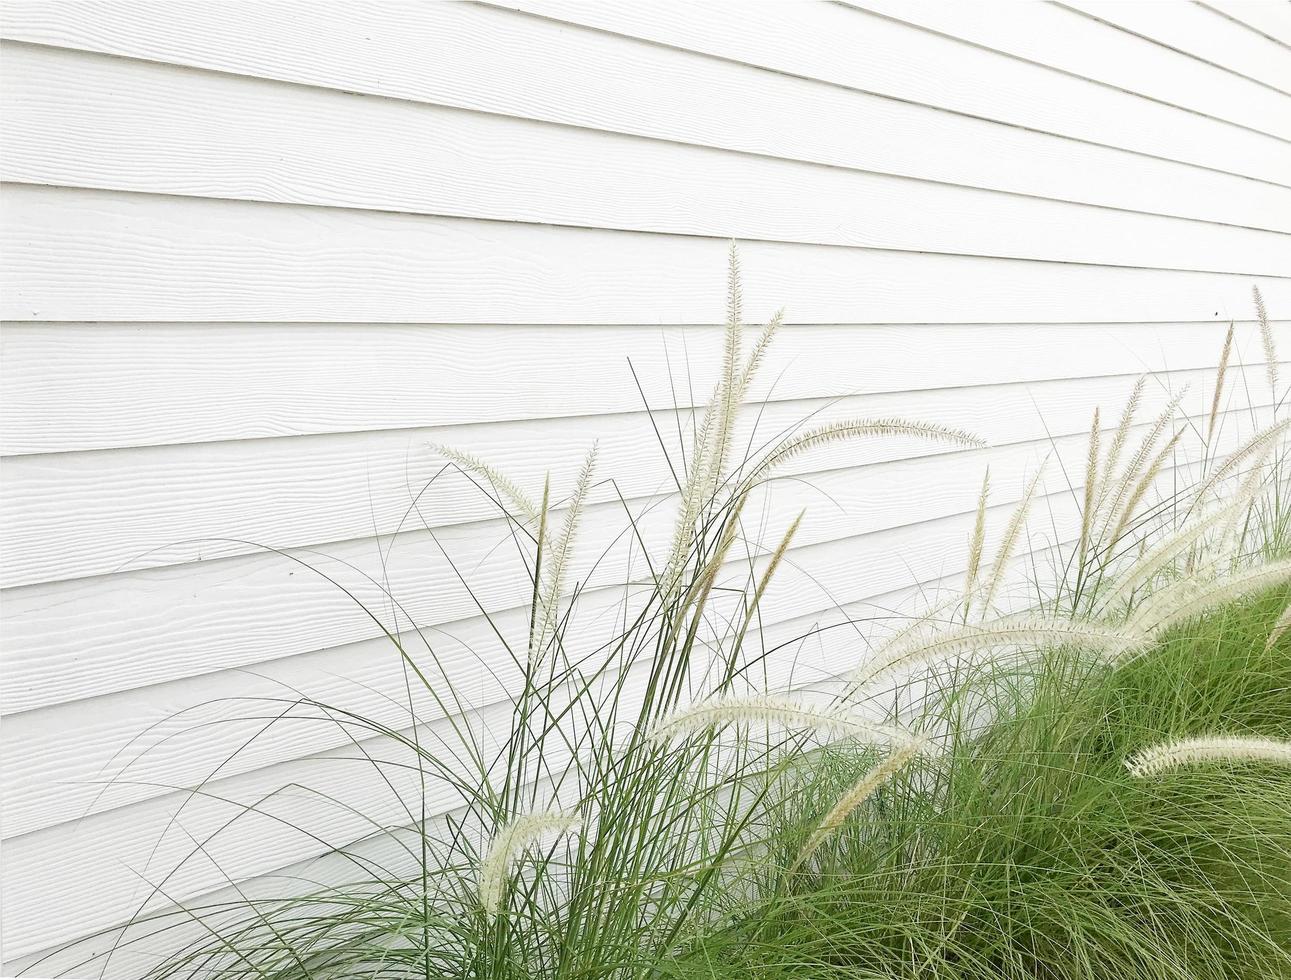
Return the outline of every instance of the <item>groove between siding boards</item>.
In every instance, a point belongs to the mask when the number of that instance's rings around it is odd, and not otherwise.
[[[1208,0],[1200,5],[1242,25],[1268,39],[1291,48],[1291,11],[1285,3],[1271,3],[1264,0]]]
[[[938,0],[836,0],[842,4],[905,23],[1168,105],[1286,140],[1291,136],[1291,98],[1270,88],[1095,21],[1075,11],[1053,4],[1014,0],[995,4],[986,18],[966,4]]]
[[[1127,266],[1284,275],[1291,269],[1291,235],[1138,214],[805,164],[389,100],[358,99],[321,90],[20,45],[3,62],[6,80],[0,101],[11,132],[0,176],[14,182],[649,232]]]
[[[370,637],[379,631],[366,612],[347,601],[336,585],[375,610],[387,608],[386,587],[405,602],[396,630],[407,617],[427,628],[463,618],[480,609],[499,610],[527,604],[520,559],[507,544],[508,531],[497,521],[492,543],[505,546],[484,552],[480,542],[488,536],[479,525],[406,532],[394,547],[389,537],[342,543],[321,552],[252,555],[11,590],[7,598],[7,676],[5,714],[145,684],[275,659]],[[605,581],[626,564],[625,550],[636,545],[623,531],[618,504],[593,508],[569,577],[591,589],[623,582]],[[856,568],[843,554],[855,547],[855,539],[837,538],[794,549],[794,562],[820,563],[829,580],[876,591],[902,575],[906,554]],[[661,497],[644,503],[638,516],[641,535],[659,551],[671,532],[672,512]],[[457,562],[471,589],[469,594],[443,556]],[[871,534],[878,549],[895,530],[879,530]],[[811,607],[800,597],[798,608]]]
[[[523,487],[538,488],[548,472],[557,488],[571,485],[589,444],[598,444],[601,472],[613,474],[620,491],[630,497],[645,496],[667,486],[667,471],[643,413],[616,418],[600,417],[517,423],[488,423],[434,431],[347,434],[278,441],[271,445],[236,443],[8,459],[0,531],[6,588],[252,553],[249,541],[276,548],[305,547],[394,533],[412,517],[416,526],[444,527],[496,517],[494,507],[455,473],[439,474],[435,490],[421,497],[416,515],[408,515],[409,503],[443,465],[428,446],[434,441],[467,448],[496,465]],[[851,397],[832,405],[822,400],[770,408],[757,422],[764,441],[819,411],[812,424],[834,417],[902,415],[933,420],[947,419],[982,436],[994,449],[1082,431],[1095,404],[1110,412],[1127,396],[1132,377],[941,389],[914,399],[903,393]],[[867,445],[829,447],[786,467],[785,473],[824,471],[961,452],[934,444],[880,441]],[[1191,386],[1198,407],[1209,396],[1214,371],[1173,371],[1169,387]],[[1152,386],[1149,405],[1165,404],[1165,387]],[[1262,365],[1248,381],[1251,391],[1263,390]],[[675,445],[675,428],[662,423],[665,441]]]
[[[1007,57],[887,19],[832,4],[688,4],[681,0],[643,4],[615,2],[579,3],[568,0],[509,0],[500,6],[782,72],[1054,134],[1286,185],[1291,168],[1291,148],[1286,142]],[[793,10],[792,30],[786,30],[785,10]],[[920,71],[921,65],[936,65],[936,72]]]
[[[390,37],[374,7],[311,5],[308,17],[319,30],[307,38],[280,5],[253,4],[231,19],[216,5],[157,6],[11,3],[4,8],[6,36],[38,43],[338,90],[647,136],[660,139],[1072,201],[1258,227],[1291,228],[1290,189],[804,79],[510,11],[467,4],[424,4],[400,7],[400,36]]]
[[[1060,0],[1060,5],[1083,13],[1097,20],[1242,77],[1255,81],[1283,94],[1291,93],[1291,60],[1281,46],[1208,9],[1201,4],[1173,3],[1168,5],[1140,0]]]
[[[695,323],[720,315],[726,245],[707,239],[348,210],[10,185],[5,196],[4,242],[10,282],[0,307],[3,319],[98,320],[241,320],[410,321],[433,311],[440,322]],[[748,309],[789,308],[791,322],[847,322],[863,310],[872,322],[1185,320],[1249,314],[1250,277],[751,242],[743,249]],[[1289,280],[1268,278],[1265,290],[1270,309],[1291,308]]]
[[[200,705],[215,696],[206,688],[227,689],[235,699],[264,684],[246,671],[219,671],[6,716],[5,739],[10,762],[0,786],[4,802],[0,822],[10,837],[84,814],[98,792],[104,776],[151,743],[161,750],[131,766],[127,777],[147,785],[120,787],[103,800],[100,809],[162,794],[162,785],[196,785],[242,737],[223,725],[207,730],[220,717],[233,722],[247,702],[213,706],[214,711],[197,711],[175,724],[161,724],[176,708],[176,691],[189,691]],[[974,509],[983,468],[989,464],[998,491],[993,502],[996,516],[1007,513],[1046,451],[1031,443],[957,461],[926,460],[922,466],[889,465],[862,476],[855,469],[811,478],[839,506],[813,510],[831,520],[806,521],[794,543],[797,548],[828,542],[843,529],[851,538],[899,528],[912,536],[934,520],[957,518]],[[345,708],[383,717],[399,710],[402,676],[385,638],[373,638],[345,647],[369,666],[358,670],[351,657],[329,687],[349,690]],[[445,654],[455,659],[441,668],[450,676],[470,677],[480,667],[471,658],[489,648],[491,658],[483,669],[492,678],[513,678],[515,668],[495,642],[488,644],[486,623],[477,617],[444,629],[457,641]],[[219,769],[221,778],[305,754],[297,740],[288,740],[294,755],[271,736]],[[781,495],[749,529],[755,540],[771,547],[801,505]],[[277,677],[307,678],[302,663],[334,658],[332,651],[318,650],[257,667],[255,674],[268,667]],[[922,490],[920,519],[913,523],[889,497],[900,496],[897,487],[930,479],[944,481]],[[1086,449],[1084,433],[1060,439],[1054,448],[1065,467],[1078,469]],[[308,754],[346,743],[344,732],[322,732],[309,742]],[[504,610],[498,619],[509,624],[506,635],[523,630],[528,608]],[[194,744],[184,748],[179,731],[200,722]],[[425,722],[443,716],[429,701],[417,710]],[[866,518],[839,529],[839,513],[861,514]],[[366,674],[374,671],[372,691],[361,689],[355,682]],[[590,601],[593,610],[614,592],[612,588]],[[406,635],[408,650],[420,649],[420,640]],[[296,697],[287,687],[278,687],[275,697]],[[123,748],[126,756],[114,763],[111,756]],[[32,779],[34,765],[47,775]],[[125,750],[132,736],[142,738]],[[472,688],[471,698],[484,696]]]
[[[716,380],[722,332],[714,327],[568,326],[550,327],[256,324],[9,324],[0,331],[0,428],[4,455],[51,453],[350,431],[354,432],[639,412],[644,406],[634,375],[654,410],[704,401]],[[783,328],[749,397],[784,401],[1113,375],[1146,370],[1208,368],[1216,363],[1226,323],[1161,324],[802,325]],[[1263,356],[1252,323],[1238,329],[1239,350],[1255,361]],[[1272,327],[1285,350],[1291,350],[1291,321],[1276,321]],[[771,315],[770,306],[746,304],[749,315]],[[713,282],[712,303],[715,313],[722,288]]]

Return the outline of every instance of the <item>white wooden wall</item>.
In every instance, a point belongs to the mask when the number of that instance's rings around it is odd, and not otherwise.
[[[788,307],[788,326],[764,375],[768,434],[805,415],[907,414],[976,429],[992,444],[979,452],[900,444],[835,448],[808,459],[766,512],[772,530],[806,502],[810,513],[766,618],[788,637],[839,607],[881,606],[957,572],[982,470],[989,463],[1002,513],[1051,443],[1076,473],[1093,404],[1114,410],[1138,372],[1170,370],[1151,398],[1192,382],[1188,411],[1202,412],[1224,329],[1236,318],[1243,355],[1255,361],[1250,288],[1258,281],[1275,316],[1291,311],[1291,5],[1260,0],[999,2],[864,0],[842,3],[597,2],[68,2],[7,0],[3,8],[4,235],[3,356],[3,955],[7,965],[126,919],[182,856],[233,813],[214,798],[182,803],[187,785],[236,801],[317,779],[383,820],[399,813],[368,774],[343,779],[344,732],[290,725],[232,755],[256,724],[235,721],[186,734],[171,713],[202,703],[201,721],[244,718],[252,708],[220,699],[303,690],[397,722],[401,677],[375,625],[303,566],[257,546],[288,549],[380,600],[343,562],[392,585],[415,617],[503,660],[437,548],[465,561],[487,606],[514,622],[525,597],[513,564],[472,564],[503,532],[481,501],[460,491],[424,497],[415,530],[395,540],[413,494],[437,469],[430,442],[470,448],[536,490],[547,470],[566,488],[589,444],[599,439],[603,470],[638,505],[667,488],[627,358],[658,405],[669,403],[668,373],[707,393],[722,312],[726,240],[741,239],[751,318]],[[268,808],[319,833],[307,840],[269,819],[240,821],[164,883],[170,899],[193,901],[225,884],[294,867],[369,830],[352,815],[290,790]],[[444,648],[487,719],[500,717],[502,685],[457,645]],[[583,569],[614,527],[608,502],[590,516]],[[858,655],[853,634],[819,648],[820,670]],[[156,746],[121,775],[116,751],[153,724],[135,747]]]

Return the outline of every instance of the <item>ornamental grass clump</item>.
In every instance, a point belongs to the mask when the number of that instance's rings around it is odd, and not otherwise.
[[[1143,426],[1137,421],[1150,379],[1139,378],[1110,434],[1093,411],[1075,538],[1035,548],[1029,531],[1053,465],[1032,471],[997,541],[987,532],[992,476],[983,473],[961,587],[877,642],[861,619],[849,669],[806,690],[788,690],[783,649],[763,636],[762,603],[791,556],[801,513],[764,547],[745,520],[749,501],[789,460],[835,442],[900,435],[969,450],[982,441],[952,426],[898,418],[848,419],[785,431],[755,452],[737,453],[742,404],[785,317],[774,314],[747,349],[738,256],[731,248],[720,375],[700,413],[674,412],[683,451],[669,457],[674,513],[660,538],[598,472],[594,446],[569,488],[523,486],[486,460],[457,448],[435,447],[446,469],[468,477],[498,512],[527,575],[523,628],[477,606],[504,657],[489,670],[506,695],[490,717],[460,689],[431,632],[380,623],[409,694],[403,726],[303,696],[268,706],[266,732],[299,706],[313,723],[343,728],[358,756],[401,801],[400,819],[373,819],[366,839],[327,854],[330,880],[314,882],[312,867],[278,890],[143,914],[65,971],[74,977],[108,970],[136,947],[168,949],[154,978],[585,980],[776,977],[920,980],[1259,980],[1291,976],[1291,550],[1283,460],[1288,421],[1260,417],[1254,437],[1221,454],[1226,384],[1238,351],[1230,328],[1204,425],[1177,419],[1182,391]],[[619,540],[636,557],[612,590],[593,577],[607,557],[581,561],[584,521],[604,489],[626,514]],[[1272,402],[1279,405],[1272,330],[1256,294]],[[1030,560],[1032,601],[1019,604],[1009,577]],[[1191,439],[1201,440],[1200,467],[1177,464]],[[339,788],[328,790],[338,810],[363,810]],[[418,702],[435,707],[437,727],[418,715]],[[197,842],[188,860],[204,859],[209,840]]]
[[[594,447],[571,488],[524,487],[487,460],[456,447],[435,447],[446,468],[472,480],[503,520],[528,574],[528,620],[521,632],[479,607],[504,655],[506,716],[490,729],[440,657],[436,634],[411,628],[396,596],[384,596],[399,615],[397,630],[373,608],[365,611],[385,632],[409,693],[404,725],[374,719],[301,695],[288,708],[270,703],[262,736],[290,713],[294,722],[341,727],[358,756],[399,799],[405,819],[374,821],[367,838],[328,857],[336,883],[310,887],[308,871],[281,894],[141,913],[126,931],[106,937],[71,974],[110,970],[140,946],[171,946],[155,977],[289,978],[422,977],[636,977],[658,972],[748,893],[751,855],[763,850],[779,775],[822,744],[883,745],[901,753],[917,737],[912,731],[758,690],[766,669],[759,610],[799,526],[795,519],[771,549],[752,539],[742,516],[747,501],[789,461],[833,443],[896,436],[971,448],[983,443],[964,431],[919,420],[854,418],[781,433],[756,452],[737,455],[735,438],[747,392],[784,318],[775,313],[747,350],[738,256],[732,246],[721,369],[710,399],[698,416],[675,411],[684,452],[668,459],[677,509],[669,542],[656,553],[641,515],[628,508],[619,540],[649,559],[633,562],[617,591],[589,582],[588,562],[579,560],[580,532],[595,493],[614,486],[598,479]],[[339,809],[363,811],[339,786],[327,789]],[[414,704],[429,703],[444,720],[435,727],[423,722]],[[168,878],[152,889],[141,909],[164,894]],[[187,862],[204,861],[205,841],[197,842]],[[322,840],[303,824],[301,836]]]

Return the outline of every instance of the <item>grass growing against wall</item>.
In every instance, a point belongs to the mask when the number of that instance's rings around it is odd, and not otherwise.
[[[1035,481],[993,547],[987,548],[985,483],[963,592],[908,624],[824,695],[764,689],[776,651],[764,645],[759,610],[795,536],[797,521],[756,562],[738,563],[747,500],[788,460],[832,442],[897,435],[974,447],[972,434],[922,419],[854,419],[787,432],[748,457],[735,453],[736,415],[781,321],[777,315],[745,350],[738,263],[732,252],[723,366],[707,409],[695,421],[676,472],[678,513],[670,544],[625,591],[615,628],[590,645],[578,631],[585,584],[569,581],[582,513],[597,478],[593,451],[571,491],[531,493],[457,448],[440,452],[496,503],[531,571],[525,635],[497,634],[516,676],[504,732],[481,730],[425,635],[386,633],[409,688],[449,722],[449,734],[421,723],[409,693],[409,725],[400,728],[301,697],[320,725],[341,726],[382,780],[413,779],[405,820],[334,856],[351,867],[344,883],[145,915],[70,975],[92,973],[139,945],[171,944],[157,978],[583,978],[779,976],[877,978],[1231,978],[1291,976],[1291,765],[1291,630],[1277,638],[1291,581],[1281,449],[1287,425],[1273,417],[1233,453],[1213,452],[1219,392],[1205,432],[1175,426],[1175,402],[1134,439],[1139,386],[1109,435],[1094,416],[1075,545],[1057,551],[1029,612],[1006,611],[1003,573],[1022,550]],[[1190,434],[1204,450],[1194,481],[1161,495],[1158,478]],[[460,805],[445,818],[426,810],[430,792],[453,792]],[[1269,383],[1277,400],[1276,362],[1266,324]],[[629,513],[626,534],[642,537]]]

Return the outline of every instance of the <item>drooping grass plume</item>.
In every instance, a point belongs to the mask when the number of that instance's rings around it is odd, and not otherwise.
[[[872,796],[888,779],[915,759],[920,754],[927,751],[928,743],[924,737],[915,737],[904,743],[894,746],[890,753],[843,794],[809,837],[789,869],[791,874],[814,854],[821,844],[842,825],[843,821]]]
[[[753,483],[792,458],[820,446],[861,437],[876,436],[884,437],[905,436],[965,447],[979,447],[985,445],[983,439],[963,430],[931,423],[896,418],[851,419],[827,424],[791,436],[769,453],[750,474],[746,482]]]
[[[1199,502],[1204,502],[1211,492],[1225,479],[1236,471],[1239,466],[1249,462],[1258,468],[1265,454],[1272,451],[1291,426],[1291,417],[1273,423],[1256,433],[1239,447],[1228,454],[1223,463],[1219,465],[1200,483],[1195,492],[1195,499]]]
[[[1128,600],[1139,587],[1150,582],[1179,558],[1197,545],[1205,536],[1234,518],[1245,513],[1251,504],[1251,498],[1259,486],[1255,485],[1244,488],[1228,503],[1203,517],[1195,518],[1145,552],[1119,577],[1104,584],[1099,594],[1096,615],[1103,615],[1120,603]]]
[[[853,675],[851,683],[856,690],[865,691],[876,682],[908,667],[989,652],[1040,652],[1055,646],[1094,651],[1117,655],[1142,646],[1146,639],[1142,631],[1096,623],[1021,615],[1016,615],[988,622],[961,624],[907,636],[881,649]]]
[[[506,880],[514,864],[528,847],[546,835],[574,833],[581,824],[576,816],[558,812],[539,812],[518,816],[501,828],[485,849],[478,872],[478,889],[480,904],[487,914],[494,915],[501,910]]]
[[[432,444],[432,449],[467,473],[477,476],[486,481],[503,500],[514,508],[515,515],[527,523],[538,524],[539,509],[526,492],[511,479],[499,470],[476,456],[441,444]]]
[[[875,744],[901,744],[910,739],[910,733],[898,727],[875,723],[843,708],[818,708],[792,696],[756,695],[742,697],[728,696],[714,699],[682,709],[660,720],[651,730],[651,739],[667,740],[730,725],[759,724],[788,730],[857,739]]]
[[[1125,761],[1126,769],[1137,778],[1147,778],[1175,769],[1209,763],[1230,764],[1253,763],[1265,763],[1291,767],[1291,740],[1281,740],[1221,735],[1185,739],[1162,743],[1140,751]]]
[[[1282,559],[1254,565],[1218,579],[1204,580],[1185,578],[1166,585],[1146,598],[1131,614],[1126,625],[1130,630],[1144,632],[1159,632],[1251,595],[1291,581],[1291,559]]]

